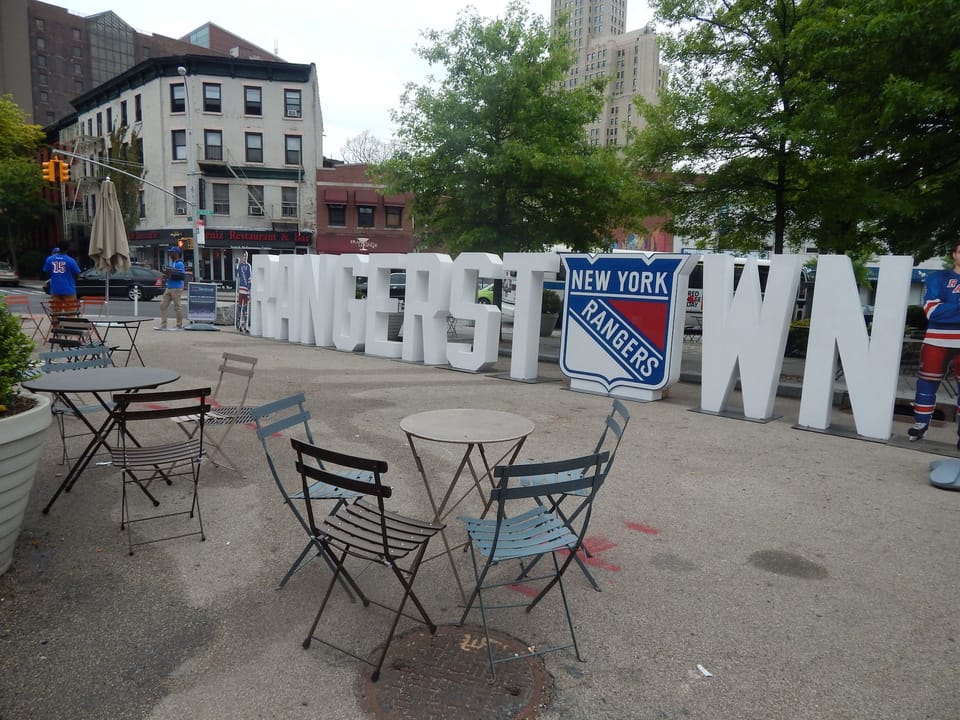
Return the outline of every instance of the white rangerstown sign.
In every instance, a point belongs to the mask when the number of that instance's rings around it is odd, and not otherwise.
[[[571,389],[637,400],[660,400],[663,390],[679,380],[688,279],[698,257],[684,254],[638,254],[625,255],[566,255],[562,258],[566,269],[564,323],[560,363],[562,371],[571,379]]]

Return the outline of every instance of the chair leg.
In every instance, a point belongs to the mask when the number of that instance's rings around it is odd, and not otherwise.
[[[303,642],[303,647],[308,650],[314,637],[315,632],[340,573],[347,553],[345,551],[340,555],[340,560],[336,562],[337,567],[326,590],[319,608],[307,636]]]
[[[577,641],[567,598],[562,580],[562,571],[557,562],[556,553],[551,553],[557,575],[557,579],[567,620],[576,657],[578,661],[584,662],[583,658],[581,657]],[[570,563],[567,561],[564,567]]]

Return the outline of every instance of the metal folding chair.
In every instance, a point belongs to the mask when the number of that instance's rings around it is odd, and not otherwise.
[[[258,358],[228,353],[223,353],[219,371],[219,377],[210,400],[211,410],[206,416],[206,424],[208,428],[216,426],[223,428],[221,433],[207,432],[208,459],[216,465],[229,467],[241,475],[242,471],[226,453],[223,446],[234,426],[253,423],[251,408],[245,404]],[[197,418],[192,416],[173,417],[173,420],[190,439],[198,430]],[[225,404],[227,386],[242,385],[242,389],[236,392],[237,401],[231,404],[229,399]],[[214,459],[214,454],[218,454],[223,461],[222,463]],[[237,383],[225,382],[228,378],[236,379]]]
[[[96,327],[91,320],[84,317],[56,315],[56,322],[52,325],[49,336],[50,347],[63,349],[96,346],[102,346],[103,342]]]
[[[159,541],[197,535],[204,541],[205,537],[199,503],[198,488],[201,463],[204,453],[204,426],[206,414],[210,409],[208,398],[210,391],[208,387],[174,391],[116,394],[113,398],[119,434],[118,446],[111,448],[111,463],[121,471],[122,488],[121,529],[126,529],[130,555],[134,547]],[[127,488],[134,484],[155,509],[161,503],[150,490],[154,480],[162,479],[168,486],[173,485],[173,479],[187,477],[192,485],[186,493],[190,498],[190,508],[146,515],[142,508],[137,508],[136,518],[131,510],[131,498]],[[191,439],[158,445],[142,445],[134,439],[130,425],[167,419],[186,414],[197,416],[198,430]],[[132,524],[185,515],[197,519],[200,529],[152,539],[134,542],[131,530]],[[183,494],[183,488],[173,488],[169,494]],[[141,428],[141,436],[152,434]]]
[[[87,315],[91,315],[95,314],[101,316],[106,315],[106,311],[108,307],[106,296],[85,296],[79,301],[81,313]]]
[[[432,634],[437,629],[412,589],[429,540],[442,529],[442,525],[410,518],[386,511],[383,499],[391,497],[391,488],[382,484],[381,476],[388,468],[386,461],[351,456],[324,449],[295,439],[290,440],[297,455],[296,467],[301,476],[309,527],[314,539],[333,562],[335,569],[303,646],[309,648],[313,639],[373,667],[372,681],[378,680],[381,668],[395,633],[401,615],[426,625]],[[395,614],[378,660],[374,662],[351,651],[316,636],[317,628],[335,584],[342,577],[366,607],[372,603]],[[366,597],[345,565],[347,556],[389,567],[404,591],[397,607],[382,604]],[[310,490],[318,482],[367,496],[342,505],[334,512],[325,516],[314,512]],[[372,483],[349,478],[330,469],[319,469],[313,463],[340,468],[349,473],[371,473]],[[404,609],[409,599],[417,609],[418,617],[405,613]],[[338,624],[344,626],[344,616],[338,616]]]
[[[499,483],[491,493],[491,501],[496,507],[495,519],[462,517],[470,542],[476,586],[467,602],[459,624],[463,624],[475,601],[479,604],[491,671],[494,678],[496,664],[534,655],[540,655],[573,647],[578,660],[582,661],[562,577],[582,546],[589,523],[594,498],[600,483],[601,467],[608,459],[608,452],[553,462],[495,467],[494,474]],[[488,610],[523,607],[529,613],[555,585],[559,587],[570,635],[570,643],[543,649],[533,645],[528,654],[494,657],[494,646],[489,637],[487,615]],[[484,594],[494,589],[517,584],[513,573],[508,580],[488,581],[488,575],[495,566],[506,561],[540,557],[549,553],[553,562],[553,572],[536,577],[527,577],[526,583],[547,581],[539,593],[528,603],[488,604]],[[586,492],[578,528],[560,516],[550,498],[562,495]],[[545,476],[571,478],[536,484],[523,484],[523,479]],[[533,508],[516,513],[513,505],[530,500],[536,501]],[[561,564],[557,557],[557,552],[567,553]]]
[[[599,453],[605,450],[609,453],[609,457],[601,469],[600,485],[605,481],[612,467],[618,449],[630,419],[630,414],[627,408],[620,400],[614,399],[612,407],[604,422],[604,427],[593,452]],[[549,496],[548,500],[551,506],[565,522],[572,523],[584,509],[583,501],[588,493],[584,490]],[[568,474],[560,477],[552,475],[520,477],[520,482],[525,485],[532,486],[564,480],[573,479],[574,475]],[[575,560],[587,579],[596,591],[601,591],[600,587],[582,559],[578,555]],[[564,500],[572,500],[577,498],[581,501],[571,513],[566,514],[561,506]],[[526,566],[519,578],[523,578],[540,559],[536,558]],[[583,556],[590,558],[589,549],[584,545],[582,549]]]
[[[311,415],[305,407],[305,397],[302,392],[252,409],[251,414],[256,427],[257,435],[266,456],[269,469],[285,503],[310,538],[279,584],[279,588],[283,587],[292,576],[309,562],[311,551],[315,557],[323,556],[331,569],[335,569],[333,562],[324,555],[323,547],[314,540],[309,524],[296,505],[306,497],[301,489],[289,489],[281,476],[271,448],[271,438],[283,432],[302,427],[302,436],[311,446],[314,442],[309,424]],[[347,500],[362,496],[363,493],[347,490],[321,482],[317,482],[309,487],[309,497],[313,500],[325,500],[336,501],[330,513],[336,512]],[[344,473],[345,477],[368,482],[372,481],[372,473],[363,471]]]
[[[73,348],[59,351],[42,352],[37,355],[41,363],[39,370],[44,373],[70,371],[98,367],[107,367],[112,365],[110,350],[103,346]],[[70,461],[67,442],[69,438],[85,436],[91,434],[85,424],[81,432],[67,434],[66,417],[78,417],[78,414],[88,415],[99,412],[109,412],[110,407],[105,407],[99,403],[85,403],[79,400],[74,403],[75,411],[57,395],[51,405],[51,411],[56,419],[62,445],[61,465]]]
[[[35,340],[39,334],[42,338],[41,324],[33,314],[31,310],[29,296],[25,294],[12,294],[0,296],[0,301],[4,302],[11,313],[17,315],[23,331],[30,333],[31,340]]]

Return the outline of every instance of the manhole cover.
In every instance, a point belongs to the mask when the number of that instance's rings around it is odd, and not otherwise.
[[[426,718],[478,718],[504,720],[537,718],[548,700],[551,682],[540,657],[529,657],[497,665],[496,682],[491,681],[486,641],[481,626],[438,626],[436,634],[432,636],[424,627],[394,638],[377,683],[370,681],[370,668],[363,666],[361,683],[362,701],[365,710],[381,720],[422,720]],[[495,657],[530,651],[522,641],[500,632],[490,631]]]

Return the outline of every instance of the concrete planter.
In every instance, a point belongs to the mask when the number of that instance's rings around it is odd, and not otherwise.
[[[52,422],[49,397],[26,394],[37,401],[37,405],[30,410],[8,418],[0,419],[0,574],[4,573],[12,563],[13,549],[21,526],[35,476],[46,432]]]
[[[550,337],[555,329],[557,321],[559,317],[559,313],[541,313],[540,330],[539,337]]]

